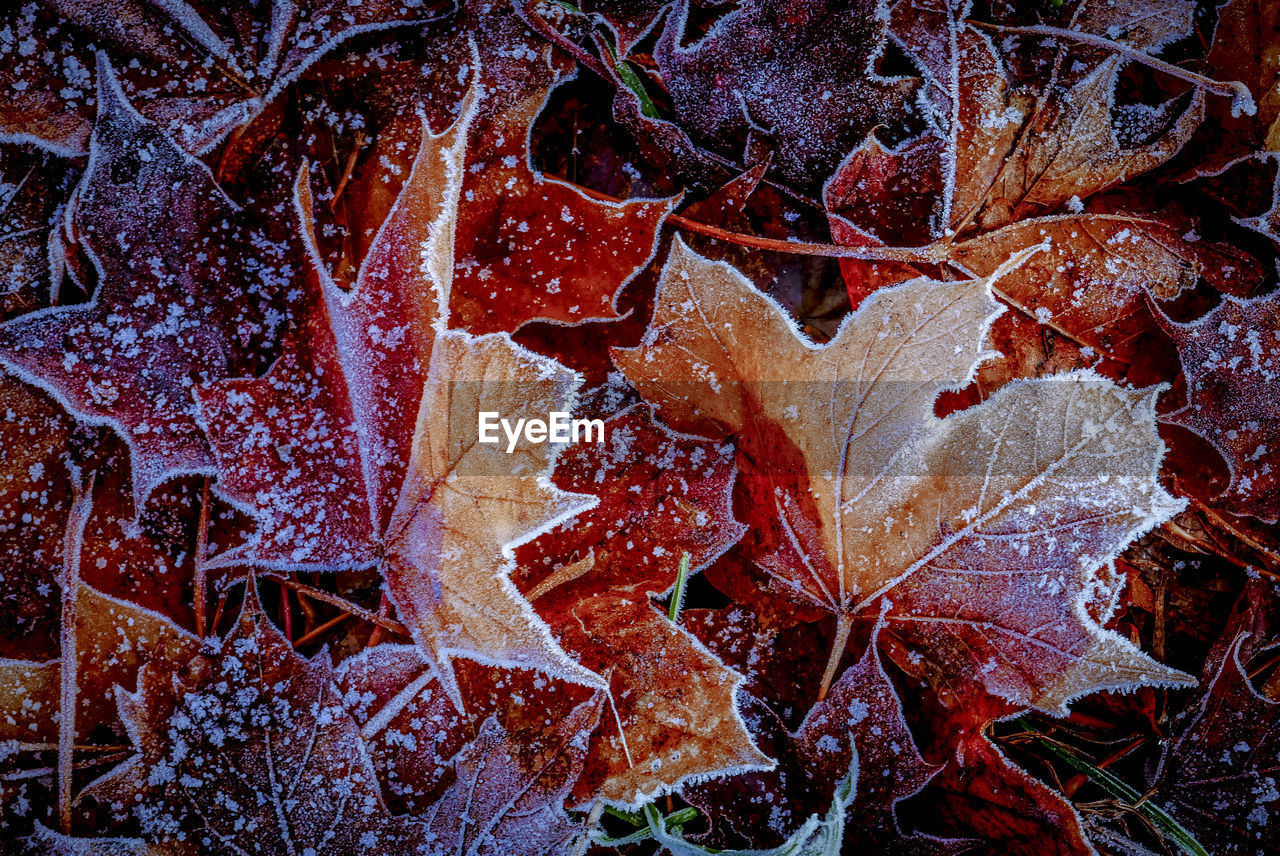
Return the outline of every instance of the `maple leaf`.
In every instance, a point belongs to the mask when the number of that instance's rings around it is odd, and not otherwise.
[[[1179,820],[1197,833],[1197,837],[1211,852],[1225,854],[1260,854],[1274,851],[1280,843],[1273,821],[1280,799],[1275,780],[1280,749],[1280,683],[1274,677],[1258,689],[1247,668],[1252,657],[1273,652],[1276,625],[1275,594],[1264,581],[1254,581],[1246,587],[1244,609],[1229,622],[1226,632],[1206,662],[1201,694],[1179,719],[1176,737],[1167,746],[1157,774],[1158,789],[1155,798]]]
[[[599,717],[599,702],[595,698],[578,706],[556,726],[553,738],[534,750],[514,740],[493,716],[484,721],[474,741],[453,760],[457,780],[424,817],[433,854],[467,856],[499,850],[518,856],[547,856],[564,853],[577,830],[563,810],[563,802],[577,776],[587,749],[586,735]]]
[[[205,385],[197,391],[200,412],[218,461],[220,492],[258,517],[260,532],[250,544],[215,559],[210,567],[248,561],[278,569],[342,569],[379,565],[390,597],[417,644],[428,653],[458,708],[464,707],[447,662],[456,654],[536,668],[596,685],[600,680],[566,658],[504,574],[511,546],[587,506],[590,499],[569,495],[543,482],[555,452],[552,446],[523,442],[513,451],[477,442],[477,413],[489,410],[510,421],[570,410],[578,378],[562,366],[518,347],[507,334],[478,337],[445,329],[451,280],[453,234],[473,99],[460,120],[438,137],[423,126],[422,145],[396,205],[383,223],[350,293],[337,287],[316,255],[306,173],[296,182],[296,205],[308,249],[307,310],[283,355],[266,376]]]
[[[1059,794],[1031,776],[1007,758],[983,733],[963,735],[946,765],[931,782],[931,786],[907,807],[924,832],[987,843],[989,851],[1022,855],[1045,854],[1052,856],[1091,856],[1096,852],[1081,828],[1079,817],[1071,805]]]
[[[855,614],[885,608],[887,621],[945,675],[976,673],[989,692],[1015,703],[1057,712],[1081,692],[1142,682],[1183,683],[1185,676],[1153,662],[1123,638],[1102,629],[1088,611],[1089,603],[1109,603],[1115,588],[1097,573],[1131,538],[1172,515],[1180,506],[1154,480],[1163,447],[1154,431],[1153,391],[1128,392],[1089,372],[1009,385],[983,404],[939,422],[931,415],[935,396],[968,380],[995,309],[987,281],[942,283],[921,279],[873,294],[824,347],[802,339],[780,308],[727,265],[712,263],[677,243],[663,273],[650,333],[638,348],[614,351],[618,366],[669,422],[735,436],[744,483],[754,506],[752,556],[787,594],[836,615],[839,630],[823,685],[831,682]]]
[[[686,791],[686,798],[706,812],[713,823],[757,838],[760,827],[768,828],[780,842],[799,818],[823,808],[822,801],[856,764],[855,790],[847,813],[858,820],[846,831],[846,846],[880,853],[903,852],[918,853],[947,852],[947,844],[902,834],[895,816],[895,805],[920,791],[939,769],[924,761],[903,716],[898,692],[885,672],[874,646],[868,646],[859,660],[844,673],[825,699],[811,708],[795,734],[788,733],[763,704],[754,701],[753,729],[765,731],[770,740],[766,745],[780,758],[777,769],[696,785]],[[717,651],[727,649],[735,655],[732,660],[749,670],[752,662],[763,666],[771,662],[758,651],[742,650],[719,628],[711,641]]]
[[[563,60],[542,43],[510,8],[473,3],[467,6],[481,55],[496,59],[482,66],[477,84],[488,93],[470,132],[470,158],[463,184],[457,230],[453,288],[450,303],[453,323],[474,333],[513,332],[532,320],[576,323],[584,320],[620,318],[615,302],[619,290],[645,267],[657,249],[659,228],[677,200],[633,200],[614,202],[592,198],[578,188],[542,174],[531,164],[530,136],[533,125],[557,85],[568,78]]]
[[[645,407],[628,410],[605,422],[605,442],[573,446],[556,461],[555,482],[574,494],[589,491],[599,497],[599,505],[520,549],[516,581],[568,653],[583,666],[609,679],[613,709],[622,733],[603,727],[593,736],[591,757],[575,795],[582,803],[597,795],[611,802],[636,806],[691,779],[766,766],[772,762],[756,749],[735,706],[741,678],[651,604],[650,598],[673,590],[681,555],[686,554],[694,571],[708,564],[739,539],[744,528],[734,520],[728,503],[735,472],[726,448],[682,437],[653,424]]]
[[[187,665],[161,660],[142,668],[135,693],[118,692],[120,714],[138,754],[89,786],[83,793],[118,813],[133,812],[148,841],[193,843],[206,853],[354,853],[374,848],[387,853],[414,853],[422,831],[413,823],[392,818],[383,803],[355,722],[340,704],[327,651],[311,661],[302,658],[263,613],[251,591],[233,630]]]
[[[82,583],[76,589],[73,626],[64,630],[63,637],[74,639],[76,667],[74,677],[76,708],[76,735],[87,739],[101,726],[114,727],[115,721],[114,685],[131,683],[144,662],[153,655],[178,659],[194,651],[197,639],[158,614],[104,594]],[[63,680],[61,659],[42,660],[0,659],[0,739],[36,744],[56,744],[58,737],[58,714]]]
[[[1250,113],[1235,109],[1236,105],[1210,104],[1210,114],[1215,120],[1195,142],[1197,161],[1193,168],[1196,174],[1209,175],[1259,151],[1275,151],[1280,133],[1280,99],[1277,95],[1276,84],[1280,74],[1275,47],[1280,37],[1280,16],[1271,4],[1254,0],[1229,0],[1218,7],[1216,24],[1205,63],[1209,74],[1219,79],[1238,81],[1246,86],[1257,106],[1256,112]]]
[[[82,570],[87,563],[85,532],[93,513],[94,493],[80,482],[84,475],[72,469],[66,505],[52,509],[60,530],[59,566],[50,579],[61,591],[58,602],[56,658],[37,659],[43,652],[39,646],[20,651],[21,659],[0,659],[0,736],[23,743],[59,743],[61,777],[69,780],[73,737],[87,739],[104,725],[110,730],[115,724],[113,686],[119,681],[132,681],[142,663],[151,656],[180,657],[194,649],[196,638],[157,612],[101,592],[86,584]]]
[[[1147,295],[1167,302],[1194,286],[1199,276],[1206,276],[1222,291],[1250,291],[1262,278],[1256,260],[1226,245],[1194,240],[1171,224],[1159,222],[1140,214],[1087,213],[1022,221],[957,245],[952,253],[953,260],[978,275],[990,275],[1013,253],[1044,240],[1047,248],[1001,281],[1001,294],[1051,328],[1067,331],[1071,338],[1111,354],[1152,328]]]
[[[100,285],[89,304],[50,308],[19,317],[0,327],[0,356],[20,377],[46,389],[82,421],[111,426],[129,444],[135,502],[140,508],[155,486],[176,474],[210,471],[213,459],[196,419],[193,385],[253,369],[252,349],[265,347],[275,335],[270,322],[282,297],[277,276],[251,252],[248,258],[231,259],[231,250],[246,250],[236,233],[234,209],[203,164],[184,153],[131,108],[105,60],[100,61],[99,107],[89,166],[77,191],[74,219],[99,275]],[[262,277],[257,286],[243,290],[239,282],[247,274]],[[212,282],[233,290],[230,300]]]
[[[390,807],[399,814],[427,815],[455,782],[455,762],[464,755],[491,718],[521,749],[521,758],[548,760],[547,774],[540,777],[550,791],[571,787],[580,774],[582,758],[578,756],[597,720],[586,713],[598,699],[598,690],[556,680],[531,670],[502,668],[464,660],[456,664],[458,683],[468,701],[466,711],[459,711],[432,670],[431,663],[413,646],[380,644],[340,664],[336,675],[345,705],[359,725]],[[431,722],[435,730],[432,740],[420,739],[422,723]],[[560,810],[564,794],[554,798],[554,809]],[[550,761],[562,755],[564,763]]]
[[[1230,467],[1231,483],[1218,500],[1233,513],[1248,514],[1273,523],[1280,514],[1280,438],[1274,397],[1264,391],[1280,377],[1280,324],[1276,321],[1280,298],[1273,294],[1247,301],[1228,296],[1210,312],[1190,324],[1179,324],[1161,316],[1157,319],[1177,345],[1187,383],[1187,406],[1160,418],[1193,430],[1215,447]]]
[[[418,123],[411,119],[423,110],[434,127],[446,126],[456,114],[466,86],[471,85],[484,95],[468,130],[468,162],[460,195],[450,305],[451,324],[476,334],[516,331],[533,321],[562,325],[623,318],[616,303],[620,290],[648,265],[657,248],[660,227],[678,199],[606,199],[540,171],[532,142],[536,122],[559,88],[573,79],[570,65],[522,21],[525,4],[467,1],[449,27],[432,38],[432,49],[422,62],[401,61],[384,70],[385,60],[372,61],[363,52],[345,60],[373,79],[369,99],[380,106],[373,111],[383,122],[344,193],[345,204],[362,218],[377,214],[417,151]],[[369,228],[350,227],[350,239],[359,245],[377,227]]]
[[[0,52],[4,60],[0,80],[6,94],[5,109],[0,112],[0,139],[35,142],[63,155],[84,154],[88,149],[93,101],[90,71],[82,62],[97,46],[106,49],[117,67],[123,69],[123,86],[146,115],[189,152],[207,152],[231,130],[248,122],[323,54],[359,33],[420,22],[434,17],[421,4],[374,0],[355,5],[337,0],[308,0],[285,7],[132,0],[52,0],[46,4],[32,2],[9,5]]]
[[[822,182],[867,132],[880,123],[907,123],[919,81],[915,78],[885,78],[874,68],[886,41],[886,28],[876,2],[866,1],[849,4],[746,2],[722,17],[709,32],[688,45],[686,33],[690,2],[680,2],[673,10],[653,54],[683,127],[718,150],[740,148],[749,133],[774,141],[776,170],[785,179],[803,184]]]
[[[978,25],[959,19],[957,7],[903,1],[891,4],[889,29],[926,72],[926,91],[936,126],[895,151],[869,140],[833,175],[824,193],[828,209],[840,215],[833,226],[838,241],[858,245],[858,236],[877,233],[880,241],[926,243],[946,238],[946,244],[974,229],[989,231],[1031,216],[1049,214],[1071,200],[1079,201],[1168,161],[1188,141],[1204,114],[1204,91],[1154,107],[1114,104],[1114,94],[1123,64],[1121,57],[1061,39],[1049,85],[1016,85],[1005,59]],[[1118,10],[1101,3],[1081,3],[1072,13],[1073,28],[1066,34],[1128,33],[1128,50],[1155,50],[1184,32],[1189,22],[1185,4],[1173,4],[1185,14],[1152,14],[1143,4]],[[893,231],[894,220],[879,216],[892,207],[914,212]],[[864,185],[867,177],[901,175],[898,184]],[[852,198],[859,186],[876,194],[871,198]]]

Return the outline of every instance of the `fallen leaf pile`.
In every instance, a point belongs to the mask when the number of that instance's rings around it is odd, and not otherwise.
[[[967,3],[938,0],[544,0],[208,2],[201,0],[25,0],[0,10],[0,852],[17,854],[511,856],[618,854],[1269,854],[1280,844],[1280,11],[1262,0],[1061,0]]]

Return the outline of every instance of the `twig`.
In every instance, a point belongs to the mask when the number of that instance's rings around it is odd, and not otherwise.
[[[1128,59],[1169,75],[1209,92],[1232,99],[1232,114],[1254,115],[1257,111],[1252,96],[1247,86],[1238,81],[1220,81],[1189,71],[1130,47],[1098,35],[1045,25],[1011,26],[969,20],[972,25],[982,28],[1006,33],[1039,35],[1076,41],[1116,53]]]
[[[340,624],[353,616],[348,612],[343,612],[335,617],[311,630],[292,643],[295,649],[299,648],[313,641]],[[374,631],[381,630],[380,625]]]
[[[367,643],[367,647],[373,647],[380,643],[383,629],[382,624],[375,624],[374,628]],[[378,612],[378,616],[384,618],[389,614],[390,605],[390,601],[384,590],[381,594]]]
[[[210,491],[210,477],[204,477],[203,482],[194,561],[194,607],[197,635],[203,639],[206,634],[207,576],[205,565],[207,554],[207,533],[209,521]]]
[[[388,630],[404,635],[408,635],[408,631],[401,623],[385,617],[350,602],[338,596],[299,582],[282,578],[281,584],[297,591],[303,592],[313,599],[327,603],[364,620],[378,625]]]

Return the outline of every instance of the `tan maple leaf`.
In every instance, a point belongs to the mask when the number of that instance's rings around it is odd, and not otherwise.
[[[1016,256],[985,280],[938,282],[922,278],[873,294],[824,347],[805,340],[781,309],[728,265],[709,261],[677,243],[663,271],[652,327],[640,347],[615,351],[615,360],[643,395],[679,426],[734,435],[753,517],[747,547],[781,590],[836,615],[838,633],[823,685],[830,684],[854,618],[885,613],[892,628],[908,627],[911,644],[946,675],[962,671],[1008,701],[1056,711],[1078,693],[1147,681],[1178,682],[1185,680],[1099,625],[1115,585],[1098,572],[1132,537],[1168,518],[1181,506],[1155,480],[1163,447],[1154,429],[1153,390],[1130,392],[1086,371],[1012,385],[985,403],[942,421],[931,412],[938,392],[966,383],[979,359],[985,332],[998,311],[989,285],[1025,259]]]

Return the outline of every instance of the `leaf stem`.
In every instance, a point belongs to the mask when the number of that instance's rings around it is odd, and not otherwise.
[[[844,612],[837,616],[836,633],[817,698],[818,703],[823,701],[827,696],[847,644],[852,625],[852,617]]]

